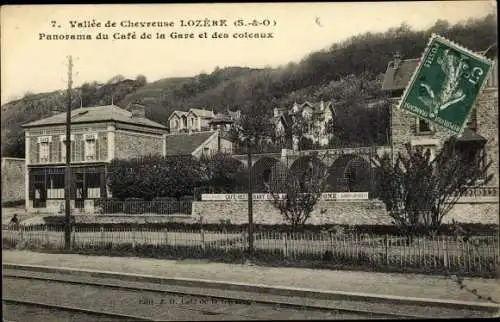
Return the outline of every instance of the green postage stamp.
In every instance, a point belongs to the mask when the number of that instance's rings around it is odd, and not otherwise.
[[[433,34],[421,59],[419,65],[413,75],[410,82],[405,91],[398,107],[414,115],[439,125],[456,134],[461,134],[465,126],[469,114],[478,95],[487,79],[492,68],[492,61],[478,54],[472,52],[440,36]]]

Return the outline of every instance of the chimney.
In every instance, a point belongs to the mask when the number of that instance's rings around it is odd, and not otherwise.
[[[400,52],[396,52],[394,55],[393,67],[396,71],[399,67],[401,62],[401,56]]]
[[[132,114],[132,118],[145,118],[145,106],[140,104],[134,103],[130,105],[130,110]]]

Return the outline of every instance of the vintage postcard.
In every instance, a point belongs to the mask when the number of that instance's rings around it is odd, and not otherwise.
[[[417,1],[395,2],[32,5],[5,5],[0,8],[1,93],[2,293],[3,321],[100,321],[137,320],[144,321],[441,318],[498,317],[500,296],[497,2],[493,1]]]

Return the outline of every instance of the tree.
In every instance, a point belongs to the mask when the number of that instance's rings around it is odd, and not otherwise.
[[[107,84],[114,84],[122,81],[126,79],[125,78],[123,75],[119,74],[117,75],[116,75],[111,78],[107,81]]]
[[[131,198],[140,198],[146,200],[150,200],[160,197],[170,197],[179,198],[186,195],[192,195],[194,192],[194,187],[198,186],[203,179],[200,163],[194,157],[188,156],[179,156],[165,157],[158,155],[151,155],[127,160],[113,160],[109,166],[108,177],[108,182],[112,195],[116,198],[122,199]]]
[[[210,187],[214,187],[225,192],[230,192],[241,191],[248,179],[243,164],[231,157],[231,155],[223,153],[217,153],[209,156],[203,156],[200,160],[201,165],[205,174],[204,180],[204,184]]]
[[[381,81],[380,77],[374,77],[367,73],[359,75],[351,75],[340,81],[329,84],[323,91],[336,93],[335,115],[327,124],[326,129],[333,137],[332,145],[337,147],[349,145],[368,146],[376,144],[388,144],[387,134],[390,127],[390,104],[387,98],[381,91]],[[372,105],[368,104],[371,102],[375,103]]]
[[[147,80],[145,76],[141,74],[142,75],[138,75],[135,80],[136,85],[140,87],[141,86],[143,86],[147,84]]]
[[[327,158],[327,153],[324,153],[320,160],[317,153],[304,158],[306,166],[299,170],[295,170],[287,169],[284,174],[278,178],[273,178],[266,186],[268,191],[272,197],[271,202],[275,208],[279,210],[284,219],[291,225],[292,232],[294,232],[309,219],[311,214],[325,189],[328,175],[328,169],[321,160]]]
[[[445,143],[435,158],[432,159],[430,151],[417,146],[406,145],[406,153],[399,153],[394,163],[388,153],[381,157],[375,157],[374,164],[377,169],[378,174],[377,186],[378,196],[385,204],[389,214],[400,229],[409,236],[420,234],[435,235],[440,229],[443,219],[471,186],[476,183],[478,179],[484,179],[485,185],[492,179],[492,175],[484,176],[491,164],[491,160],[483,168],[472,165],[469,159],[458,152],[456,137],[451,137]]]

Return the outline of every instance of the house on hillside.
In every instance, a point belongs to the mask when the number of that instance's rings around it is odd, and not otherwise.
[[[212,130],[216,130],[218,129],[224,131],[229,131],[232,125],[235,122],[240,119],[241,115],[241,111],[232,111],[228,110],[224,113],[219,113],[215,114],[213,118],[209,121],[210,129]]]
[[[165,156],[172,156],[191,155],[199,159],[202,155],[208,156],[212,154],[220,152],[225,153],[232,153],[233,148],[231,140],[229,140],[217,130],[218,131],[209,131],[185,133],[170,134],[165,137]]]
[[[187,112],[183,111],[174,111],[168,119],[169,124],[171,133],[183,132],[196,131],[202,131],[210,129],[210,122],[215,116],[214,112],[203,109],[198,109],[190,108]]]
[[[196,109],[192,108],[187,111],[174,111],[170,116],[168,120],[171,133],[188,132],[196,132],[219,129],[225,131],[229,130],[232,124],[241,117],[240,111],[232,111],[228,110],[224,113],[219,113],[215,114],[214,112],[203,109]]]
[[[95,199],[110,197],[106,187],[106,172],[108,164],[115,158],[126,159],[151,154],[164,154],[165,144],[166,127],[146,118],[144,106],[133,104],[128,111],[117,106],[111,105],[82,108],[76,109],[71,112],[71,168],[72,172],[71,207],[79,210],[93,211]],[[64,178],[66,157],[66,113],[61,113],[39,120],[24,124],[26,152],[25,156],[26,176],[26,207],[28,211],[49,211],[53,213],[59,211],[64,204]]]
[[[457,152],[468,154],[471,166],[483,168],[487,159],[493,161],[489,172],[495,176],[487,189],[481,186],[481,182],[477,182],[478,187],[473,191],[477,195],[493,194],[498,199],[498,186],[499,182],[498,173],[499,168],[498,139],[498,59],[495,59],[494,69],[478,98],[469,118],[467,127],[458,139]],[[435,155],[445,141],[451,134],[445,130],[440,129],[425,121],[393,107],[391,115],[391,137],[392,145],[396,156],[398,151],[403,151],[405,143],[409,143],[430,149],[431,154]],[[384,78],[382,88],[394,99],[394,105],[397,104],[419,63],[419,59],[410,59],[402,60],[400,55],[395,55],[394,59],[389,63]]]
[[[307,101],[301,104],[294,103],[290,108],[274,108],[274,120],[276,128],[276,132],[277,136],[284,136],[291,128],[294,124],[294,117],[299,114],[305,120],[307,128],[303,137],[310,139],[312,142],[321,146],[325,146],[329,144],[331,137],[327,132],[326,127],[327,123],[335,116],[335,111],[332,102],[325,102],[321,101],[316,103],[312,103]],[[294,139],[296,145],[298,139]]]

